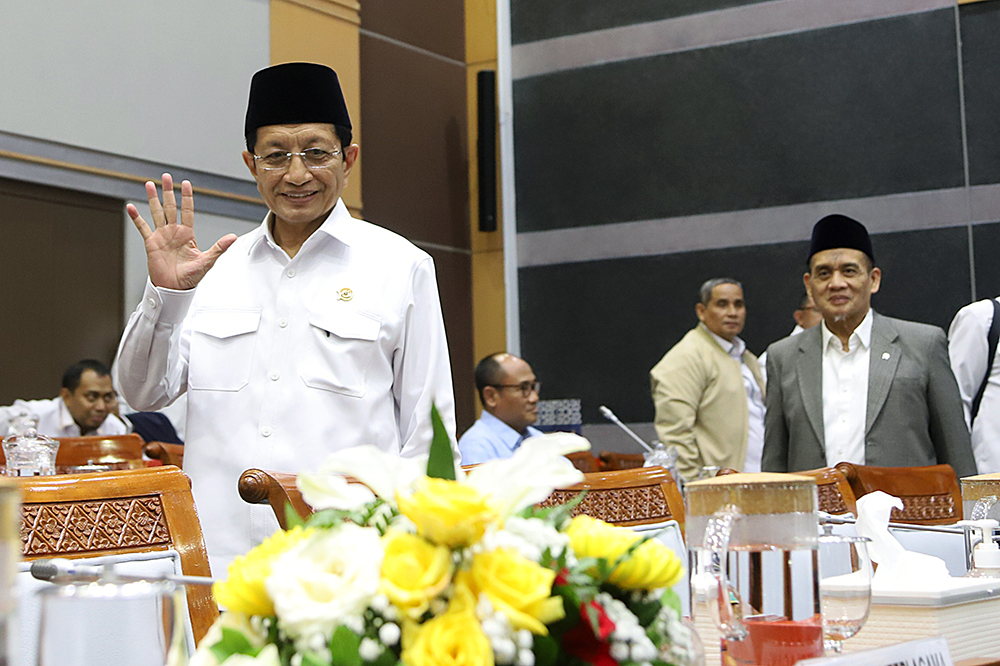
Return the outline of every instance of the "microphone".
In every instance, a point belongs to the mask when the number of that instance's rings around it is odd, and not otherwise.
[[[646,443],[633,431],[624,424],[608,407],[601,405],[599,410],[603,416],[616,425],[624,431],[647,451],[652,453],[653,449]]]
[[[59,579],[77,580],[90,579],[105,579],[109,582],[165,581],[185,585],[212,585],[215,581],[210,577],[164,574],[148,576],[120,575],[114,571],[113,565],[91,565],[79,563],[65,558],[54,558],[33,561],[30,566],[30,571],[33,577],[39,580],[48,581]]]

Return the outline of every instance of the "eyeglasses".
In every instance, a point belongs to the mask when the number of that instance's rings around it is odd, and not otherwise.
[[[529,397],[532,392],[540,394],[541,384],[539,381],[531,382],[526,381],[519,384],[501,385],[489,385],[495,388],[512,388],[519,389],[521,392],[523,397]]]
[[[262,156],[254,155],[254,160],[258,162],[263,170],[274,171],[287,169],[291,164],[293,156],[300,156],[308,169],[324,169],[333,166],[338,156],[342,154],[341,148],[330,151],[318,148],[311,148],[301,152],[277,151]]]

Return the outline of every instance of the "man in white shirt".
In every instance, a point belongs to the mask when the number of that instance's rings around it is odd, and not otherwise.
[[[678,469],[686,480],[698,479],[701,467],[725,467],[748,472],[759,472],[763,441],[764,389],[757,360],[738,336],[745,324],[746,308],[741,284],[729,277],[707,280],[700,289],[700,300],[695,309],[700,323],[671,348],[650,372],[652,395],[656,411],[655,426],[659,440],[668,446],[676,446],[678,453]]]
[[[50,437],[76,437],[88,435],[119,435],[128,433],[127,425],[112,412],[116,397],[108,367],[102,362],[87,358],[71,366],[64,372],[59,396],[53,399],[33,400],[17,400],[10,407],[0,407],[0,432],[7,433],[8,420],[23,413],[33,414],[38,417],[37,433]]]
[[[530,365],[519,357],[504,353],[496,353],[482,359],[474,371],[477,390],[484,409],[480,417],[460,438],[459,445],[463,464],[475,464],[494,459],[510,458],[525,438],[543,434],[531,426],[536,422],[540,385]]]
[[[768,350],[768,385],[763,464],[764,471],[791,472],[832,466],[841,461],[882,466],[916,466],[948,463],[959,476],[975,474],[976,468],[955,379],[948,364],[945,333],[937,327],[885,317],[870,309],[871,296],[880,289],[881,271],[875,265],[870,238],[864,226],[847,216],[829,215],[818,222],[813,230],[805,285],[823,315],[822,325],[772,344]]]
[[[428,452],[431,435],[431,405],[435,403],[454,442],[454,401],[448,352],[432,258],[397,234],[352,217],[340,197],[360,148],[351,143],[351,124],[336,73],[326,66],[292,62],[258,71],[252,79],[245,128],[247,150],[242,157],[270,211],[259,228],[239,238],[228,234],[203,253],[194,242],[192,185],[181,184],[180,224],[171,176],[164,174],[162,205],[152,182],[146,184],[154,228],[147,224],[132,205],[127,210],[145,240],[150,278],[142,300],[124,332],[117,359],[118,385],[132,407],[143,410],[162,408],[186,391],[189,398],[184,469],[191,477],[214,575],[223,576],[228,564],[278,527],[269,508],[245,504],[237,494],[238,476],[251,467],[290,472],[316,468],[330,452],[366,443],[406,457]]]
[[[988,336],[994,323],[995,305],[996,299],[987,299],[964,306],[956,315],[951,324],[948,335],[951,365],[960,389],[966,420],[971,426],[972,447],[980,474],[1000,472],[1000,363],[997,359],[997,352],[989,356]],[[972,414],[974,402],[985,378],[986,383],[974,419]]]

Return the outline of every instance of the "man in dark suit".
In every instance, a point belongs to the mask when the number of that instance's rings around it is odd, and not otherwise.
[[[813,229],[808,272],[804,276],[804,284],[824,318],[821,325],[770,345],[767,354],[768,389],[766,398],[765,437],[762,465],[763,471],[788,472],[832,466],[841,461],[882,466],[914,466],[948,463],[960,477],[977,473],[957,383],[950,369],[946,336],[940,328],[878,315],[870,307],[871,295],[879,290],[882,272],[876,267],[868,231],[859,222],[841,215],[829,215],[818,222]]]

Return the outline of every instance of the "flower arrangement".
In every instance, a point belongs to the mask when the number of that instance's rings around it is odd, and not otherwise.
[[[691,663],[694,636],[680,618],[678,596],[670,589],[683,575],[681,560],[661,542],[583,515],[570,519],[573,504],[542,510],[533,507],[554,490],[583,480],[564,454],[590,447],[584,438],[563,434],[527,439],[510,459],[487,462],[464,474],[453,462],[450,443],[434,411],[435,433],[429,457],[422,460],[400,459],[368,446],[348,449],[331,456],[317,474],[300,474],[299,488],[316,513],[305,523],[276,534],[230,566],[228,580],[215,584],[216,599],[227,609],[199,645],[192,666],[569,666],[578,664],[656,666]],[[362,483],[349,483],[346,474]]]

